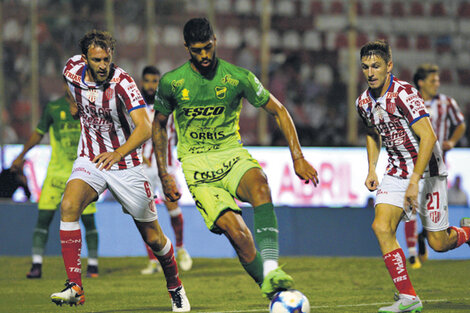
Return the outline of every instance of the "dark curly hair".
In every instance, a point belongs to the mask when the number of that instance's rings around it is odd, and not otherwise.
[[[94,29],[89,31],[80,39],[79,43],[80,49],[81,47],[82,54],[87,55],[88,49],[89,51],[90,46],[95,46],[100,47],[104,50],[110,49],[113,53],[115,46],[116,40],[112,38],[112,35],[108,32]]]

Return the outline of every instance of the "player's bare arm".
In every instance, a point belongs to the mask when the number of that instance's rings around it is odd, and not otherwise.
[[[430,160],[433,148],[437,140],[437,138],[432,127],[429,117],[422,118],[412,125],[412,129],[420,139],[418,156],[413,173],[411,176],[409,184],[405,194],[405,199],[404,208],[410,208],[414,211],[418,208],[418,201],[419,181]]]
[[[102,153],[95,157],[93,161],[100,170],[104,169],[109,170],[113,164],[118,162],[128,154],[143,144],[147,140],[151,137],[151,123],[145,108],[140,108],[130,112],[130,115],[135,125],[135,128],[125,143],[113,152],[108,152]]]
[[[382,142],[381,137],[375,127],[368,127],[367,130],[366,143],[368,159],[368,174],[366,179],[365,184],[369,191],[375,191],[379,184],[378,178],[376,172],[376,168],[381,147]]]
[[[274,116],[277,123],[288,143],[292,158],[296,175],[307,183],[311,181],[316,187],[319,181],[318,174],[316,170],[304,157],[302,152],[293,120],[285,107],[271,94],[270,98],[264,108],[267,112]]]
[[[163,191],[168,201],[174,202],[178,200],[182,196],[176,185],[175,179],[172,175],[168,173],[167,168],[167,153],[168,137],[166,125],[169,117],[155,110],[155,116],[152,125],[152,138],[159,175],[160,179],[162,183]]]
[[[44,135],[39,133],[35,130],[31,135],[27,142],[24,144],[22,152],[21,152],[13,162],[11,166],[11,170],[15,172],[22,172],[24,160],[24,157],[28,151],[38,144],[42,139]]]
[[[457,126],[452,134],[451,138],[450,138],[442,143],[442,147],[444,151],[447,151],[453,149],[458,141],[460,140],[465,133],[466,129],[466,124],[467,123],[463,122]]]
[[[70,112],[72,116],[74,119],[78,119],[79,117],[79,110],[78,106],[73,97],[71,93],[69,88],[67,86],[65,87],[66,93],[65,98],[69,104]]]

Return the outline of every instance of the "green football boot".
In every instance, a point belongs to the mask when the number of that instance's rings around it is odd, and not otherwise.
[[[292,288],[294,284],[293,278],[282,270],[281,267],[276,268],[276,269],[269,272],[264,279],[261,288],[261,290],[265,297],[272,299],[275,293],[283,290],[287,290]]]

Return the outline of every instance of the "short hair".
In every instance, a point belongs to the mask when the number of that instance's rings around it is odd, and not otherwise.
[[[418,90],[420,89],[418,83],[419,80],[423,80],[427,78],[428,76],[429,75],[435,73],[439,73],[439,66],[435,64],[431,64],[425,63],[427,64],[421,64],[417,69],[413,77],[413,81],[415,85]]]
[[[184,40],[187,45],[192,43],[201,42],[205,42],[213,38],[214,33],[211,25],[209,21],[205,18],[193,18],[188,21],[184,26],[183,32]]]
[[[383,58],[386,63],[387,63],[392,60],[392,53],[390,45],[385,41],[385,40],[381,39],[379,40],[371,41],[367,43],[361,48],[360,53],[360,57],[361,59],[366,56],[378,55],[379,56]]]
[[[161,75],[159,69],[157,67],[150,65],[145,67],[144,68],[142,72],[142,77],[146,75],[147,74],[157,75],[159,76]]]
[[[80,49],[81,47],[82,54],[87,55],[88,51],[91,46],[95,46],[100,47],[104,50],[111,50],[112,53],[115,47],[116,41],[109,32],[94,29],[89,31],[80,39],[79,43]]]

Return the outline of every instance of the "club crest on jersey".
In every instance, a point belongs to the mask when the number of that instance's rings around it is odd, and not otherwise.
[[[89,102],[94,103],[97,97],[98,97],[98,92],[99,94],[98,90],[94,89],[89,89],[87,92],[87,100],[88,98]]]
[[[386,105],[386,111],[391,114],[394,114],[396,110],[396,104],[391,102],[387,102]]]
[[[108,88],[105,93],[105,96],[107,100],[113,99],[112,98],[114,93],[113,90],[114,89]]]
[[[227,87],[220,87],[216,86],[215,89],[215,93],[217,98],[220,99],[224,99],[226,97]]]
[[[189,95],[189,89],[188,91],[185,87],[181,92],[181,100],[190,100]]]

